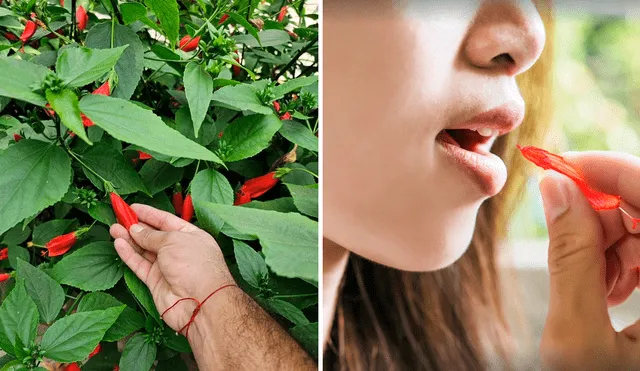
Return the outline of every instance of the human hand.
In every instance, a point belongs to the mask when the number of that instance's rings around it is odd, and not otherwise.
[[[637,234],[640,228],[634,229],[618,209],[596,213],[574,183],[567,178],[552,172],[541,181],[541,187],[550,239],[549,254],[550,292],[549,310],[541,344],[541,356],[546,366],[552,369],[640,369],[640,321],[618,333],[612,327],[608,312],[608,306],[624,301],[638,284],[638,267],[640,263],[640,240]],[[589,185],[601,191],[622,196],[624,209],[636,216],[640,215],[632,205],[640,205],[640,191],[633,188],[633,181],[640,179],[640,160],[632,156],[606,152],[591,152],[563,155],[568,161],[582,170]]]
[[[201,301],[212,292],[218,288],[235,282],[229,271],[220,248],[213,237],[201,229],[167,212],[159,210],[147,205],[133,204],[131,206],[138,216],[140,223],[131,227],[129,232],[120,224],[111,225],[110,233],[115,239],[114,244],[117,252],[126,265],[149,287],[158,311],[162,313],[179,299],[191,297]],[[182,302],[165,314],[162,319],[173,329],[178,332],[189,320],[197,302],[187,300]]]

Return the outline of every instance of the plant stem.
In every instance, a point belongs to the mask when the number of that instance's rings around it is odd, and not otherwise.
[[[112,183],[105,179],[99,174],[90,167],[83,162],[73,151],[65,146],[65,148],[70,155],[75,159],[83,166],[92,173],[105,183]]]
[[[117,0],[110,0],[115,15],[121,25],[124,25],[124,21],[123,20],[122,15],[120,12]]]
[[[66,316],[70,314],[72,314],[71,313],[75,307],[79,302],[80,299],[84,296],[84,292],[81,292],[76,298],[69,309],[68,309],[66,314],[64,315]]]
[[[71,39],[75,40],[76,28],[76,14],[77,0],[71,0]]]
[[[285,73],[294,65],[295,65],[298,59],[305,53],[315,44],[317,43],[317,39],[315,39],[311,41],[296,54],[289,63],[278,72],[275,77],[274,80],[276,80]]]
[[[310,174],[316,178],[319,178],[318,175],[309,170],[305,168],[306,169],[298,168],[289,168],[290,170],[294,170],[306,172]]]
[[[315,293],[310,293],[308,294],[301,294],[283,295],[275,295],[271,297],[273,298],[289,298],[308,297],[314,296],[318,295]]]

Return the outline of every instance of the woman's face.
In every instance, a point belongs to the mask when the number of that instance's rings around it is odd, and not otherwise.
[[[534,5],[527,1],[491,1],[399,0],[357,1],[326,0],[324,4],[324,117],[324,236],[365,258],[399,269],[417,271],[434,270],[451,264],[465,251],[471,239],[478,210],[482,202],[500,191],[506,181],[506,169],[501,160],[488,152],[495,139],[519,125],[524,115],[524,104],[514,77],[527,70],[539,57],[545,42],[544,28]]]

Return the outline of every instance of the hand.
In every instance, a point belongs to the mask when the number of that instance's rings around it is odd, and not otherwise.
[[[220,248],[214,238],[206,232],[174,215],[146,205],[134,204],[131,206],[138,216],[140,223],[131,227],[129,232],[120,224],[111,225],[110,233],[115,239],[115,248],[121,258],[130,269],[149,287],[158,311],[162,313],[179,299],[191,297],[201,301],[213,291],[226,284],[235,283],[229,271]],[[196,305],[195,301],[183,301],[164,315],[164,320],[174,331],[179,331],[189,320]]]
[[[613,329],[608,313],[608,305],[619,304],[627,298],[638,284],[638,267],[640,263],[640,228],[632,229],[631,223],[625,221],[619,209],[596,213],[574,183],[567,178],[552,172],[540,182],[550,240],[549,252],[550,294],[549,310],[541,344],[541,353],[544,364],[551,369],[599,369],[640,369],[640,321],[618,333]],[[582,170],[589,184],[603,192],[620,195],[625,202],[622,207],[636,217],[640,215],[633,206],[640,206],[640,190],[634,187],[634,182],[640,181],[640,159],[631,156],[607,152],[590,152],[565,155],[568,161]]]

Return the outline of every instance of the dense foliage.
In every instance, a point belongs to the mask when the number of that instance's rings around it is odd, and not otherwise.
[[[147,287],[120,261],[107,228],[116,221],[110,193],[118,194],[128,203],[144,203],[173,213],[186,214],[186,197],[193,200],[195,216],[183,216],[215,236],[238,283],[290,332],[311,353],[317,358],[318,206],[318,94],[317,17],[303,1],[146,0],[142,2],[111,0],[0,0],[0,255],[4,298],[0,307],[0,348],[7,353],[1,358],[2,370],[40,369],[51,364],[85,370],[141,370],[182,370],[190,363],[189,343],[161,322]],[[99,343],[99,352],[88,359]]]

